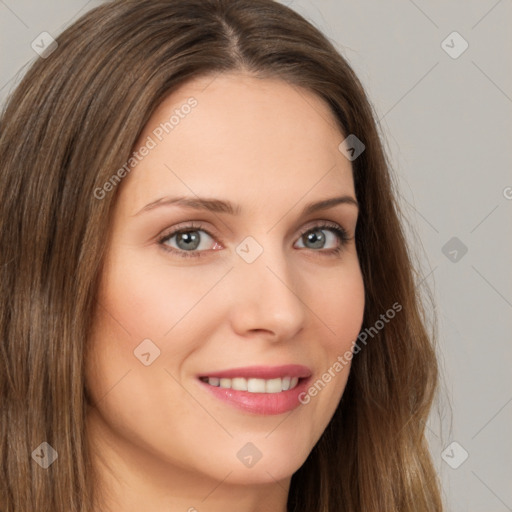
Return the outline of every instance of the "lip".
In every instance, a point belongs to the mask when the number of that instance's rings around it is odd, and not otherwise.
[[[307,378],[311,376],[312,372],[308,367],[302,365],[292,364],[276,366],[255,366],[230,369],[214,372],[201,374],[197,377],[237,378],[235,377],[270,379],[288,376],[300,378]]]
[[[200,386],[214,397],[232,407],[257,415],[276,415],[288,412],[300,406],[299,396],[307,389],[312,373],[307,367],[300,365],[283,365],[281,366],[257,366],[231,369],[199,375],[197,380]],[[296,377],[300,380],[295,388],[277,393],[255,393],[217,387],[200,380],[201,377],[234,378],[236,377],[270,379],[285,376]]]

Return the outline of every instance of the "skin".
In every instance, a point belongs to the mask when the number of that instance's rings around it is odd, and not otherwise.
[[[140,145],[192,95],[198,103],[123,180],[112,219],[107,256],[102,276],[86,368],[87,386],[93,402],[87,417],[88,435],[103,492],[101,510],[121,511],[285,512],[291,476],[304,462],[333,415],[345,388],[350,366],[346,367],[308,403],[289,413],[267,416],[244,412],[211,396],[197,380],[197,374],[254,365],[304,364],[313,371],[313,383],[346,351],[351,349],[363,323],[364,289],[354,238],[358,207],[347,202],[303,217],[300,212],[306,203],[344,195],[355,198],[351,164],[337,148],[344,137],[327,105],[314,94],[281,81],[231,73],[191,81],[172,93],[157,109],[140,136]],[[241,207],[240,214],[216,213],[175,205],[161,206],[140,212],[144,206],[162,197],[179,195],[225,199]],[[201,257],[184,257],[164,250],[165,245],[180,251],[176,236],[160,244],[161,237],[191,221],[201,224],[213,237],[199,230]],[[350,239],[343,244],[330,229],[324,229],[325,245],[319,248],[300,235],[302,230],[317,225],[327,220],[347,230]],[[252,264],[242,260],[235,248],[249,235],[264,249]],[[151,339],[161,354],[147,367],[133,353],[143,339]],[[249,441],[261,451],[263,457],[249,469],[235,455]],[[340,254],[327,254],[326,250],[341,246]]]

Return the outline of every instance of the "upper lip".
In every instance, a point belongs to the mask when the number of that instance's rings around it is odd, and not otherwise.
[[[286,364],[288,365],[272,366],[255,366],[239,368],[235,368],[201,374],[199,377],[236,378],[236,377],[247,378],[274,379],[272,378],[289,377],[306,378],[311,376],[312,372],[308,367],[302,365],[292,364]]]

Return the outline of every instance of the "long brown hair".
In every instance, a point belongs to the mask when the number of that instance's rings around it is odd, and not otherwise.
[[[110,218],[118,190],[98,199],[94,192],[127,162],[146,122],[165,97],[189,79],[231,71],[243,71],[256,76],[278,78],[318,94],[333,110],[342,138],[353,133],[365,144],[365,151],[352,163],[356,194],[360,207],[356,243],[364,280],[366,299],[363,328],[377,331],[355,356],[345,391],[332,421],[302,467],[293,475],[288,502],[289,512],[430,512],[442,510],[438,481],[423,432],[438,382],[436,356],[415,287],[412,266],[401,223],[394,190],[370,102],[350,66],[323,35],[294,11],[272,0],[118,0],[90,11],[57,38],[58,47],[50,54],[36,60],[12,95],[0,121],[0,286],[2,302],[0,313],[0,509],[4,512],[91,512],[94,502],[95,482],[86,440],[85,423],[87,401],[84,374],[84,362]],[[46,469],[35,463],[31,453],[45,441],[58,452],[58,460]],[[381,330],[373,326],[394,303],[402,308]]]

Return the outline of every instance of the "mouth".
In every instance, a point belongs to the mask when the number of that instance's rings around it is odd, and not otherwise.
[[[248,412],[261,415],[278,414],[290,411],[300,405],[299,396],[306,388],[312,374],[310,369],[301,365],[283,365],[275,367],[250,367],[226,370],[197,376],[201,386],[216,398],[230,405]]]
[[[298,384],[300,379],[297,377],[286,376],[271,379],[247,378],[240,377],[234,378],[201,377],[200,380],[212,386],[227,389],[232,389],[238,391],[246,391],[250,393],[278,393],[294,389]]]

